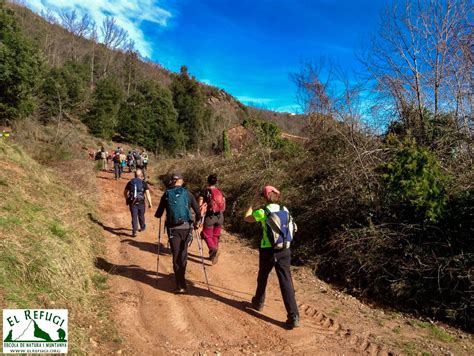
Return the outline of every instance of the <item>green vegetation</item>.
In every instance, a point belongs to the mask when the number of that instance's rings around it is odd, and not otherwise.
[[[400,326],[396,326],[391,330],[396,334],[400,334],[401,332],[401,328]]]
[[[435,339],[446,343],[450,343],[455,341],[455,338],[446,332],[446,330],[440,327],[433,324],[430,324],[429,328],[431,336]]]
[[[105,279],[97,275],[94,265],[95,254],[100,247],[98,238],[101,234],[97,226],[87,219],[87,214],[94,211],[94,199],[84,185],[79,192],[66,187],[63,180],[55,176],[53,172],[40,165],[12,143],[0,141],[0,149],[5,159],[0,179],[6,184],[0,185],[0,233],[2,237],[0,245],[0,284],[2,305],[12,308],[69,308],[69,328],[74,331],[71,335],[71,352],[84,354],[92,352],[89,341],[90,325],[98,325],[97,309],[103,309],[98,291],[104,289]],[[90,167],[77,167],[89,180],[87,184],[95,184],[90,176]],[[99,334],[105,331],[95,327],[94,332]],[[104,308],[104,321],[107,313]]]
[[[13,122],[25,138],[25,145],[38,144],[32,150],[37,159],[43,162],[70,158],[69,142],[82,133],[76,119],[81,118],[92,134],[103,138],[125,140],[158,153],[171,153],[183,151],[224,152],[222,156],[198,156],[191,159],[169,160],[160,164],[161,174],[177,169],[183,171],[191,189],[201,189],[210,171],[218,174],[228,201],[227,227],[251,239],[258,240],[258,226],[242,225],[242,216],[247,206],[260,204],[259,191],[264,184],[276,185],[283,192],[283,202],[291,211],[299,227],[293,247],[294,264],[314,263],[319,277],[343,284],[351,293],[455,323],[469,330],[473,328],[471,295],[474,259],[474,204],[471,107],[468,101],[472,58],[465,58],[470,48],[462,20],[451,22],[456,35],[446,37],[456,41],[447,52],[446,68],[431,68],[426,58],[438,58],[427,49],[420,50],[421,73],[405,76],[406,64],[397,65],[391,45],[403,39],[392,33],[378,40],[391,39],[378,53],[390,54],[371,57],[380,60],[390,58],[389,62],[377,63],[369,68],[378,84],[373,90],[385,98],[379,103],[381,111],[390,112],[390,125],[381,136],[365,129],[359,119],[357,104],[361,88],[349,87],[344,97],[331,97],[330,78],[318,78],[318,73],[344,72],[330,68],[309,68],[308,72],[296,77],[307,112],[300,120],[299,132],[304,132],[308,139],[304,146],[282,139],[280,128],[270,121],[275,113],[246,108],[222,91],[200,85],[183,65],[180,74],[172,74],[157,65],[141,62],[133,48],[99,46],[95,41],[77,37],[47,23],[20,7],[5,4],[0,10],[0,116]],[[14,243],[1,257],[5,268],[22,267],[35,251],[54,251],[46,242],[34,240],[39,232],[64,248],[77,245],[75,222],[57,212],[61,224],[45,216],[48,207],[40,205],[48,201],[50,192],[34,185],[38,200],[29,205],[25,196],[20,196],[21,206],[11,198],[1,203],[6,214],[0,217],[0,229],[19,235],[27,247],[25,257]],[[12,286],[8,297],[21,303],[46,291],[54,297],[60,292],[46,280],[62,271],[42,257],[32,261],[33,270],[13,272],[25,281],[38,280],[36,292],[26,295],[19,285]],[[253,138],[246,142],[240,158],[229,156],[230,144],[225,129],[243,122]],[[0,151],[17,159],[28,160],[19,148],[2,146]],[[17,120],[32,113],[36,104],[35,117],[49,133],[43,136],[31,120]],[[18,184],[3,176],[0,180],[2,192]],[[71,280],[83,280],[84,285],[101,285],[87,274]],[[422,17],[431,23],[445,9],[439,8]],[[419,43],[426,43],[419,36],[431,28],[427,26],[412,33]],[[419,77],[425,78],[417,89],[412,84]],[[374,120],[382,121],[388,117],[374,115]],[[36,217],[41,217],[42,225],[35,227]],[[50,189],[57,195],[62,189]],[[45,276],[35,274],[44,269]],[[438,46],[445,46],[438,37]],[[38,173],[33,180],[44,176]]]
[[[35,105],[33,94],[39,80],[42,66],[42,61],[41,56],[31,43],[21,33],[13,17],[13,12],[9,9],[5,7],[3,2],[0,2],[0,116],[3,121],[8,120],[12,120],[24,117],[33,112]]]
[[[184,147],[184,135],[177,121],[177,113],[173,106],[171,94],[169,90],[152,81],[148,81],[140,84],[138,88],[121,106],[118,115],[119,118],[118,131],[122,138],[128,142],[134,142],[150,151],[172,153]]]
[[[415,140],[408,137],[401,141],[397,140],[397,136],[389,135],[388,140],[388,145],[394,149],[395,153],[390,161],[383,165],[384,171],[383,177],[388,195],[393,204],[406,204],[415,208],[415,212],[421,215],[420,219],[436,222],[442,215],[446,204],[447,198],[445,187],[447,176],[442,173],[440,166],[434,155],[424,148],[417,147]]]
[[[41,117],[45,120],[64,114],[64,112],[71,114],[72,113],[80,115],[83,111],[84,103],[88,103],[88,68],[83,64],[71,61],[66,63],[61,67],[53,67],[46,75],[40,90],[41,94],[42,103],[41,107],[42,111]]]
[[[179,75],[175,76],[171,86],[171,90],[173,94],[173,102],[178,114],[178,122],[183,128],[185,135],[187,149],[195,149],[200,147],[200,141],[203,135],[208,133],[210,117],[210,112],[205,105],[205,98],[196,80],[190,76],[185,66],[182,66]]]
[[[117,115],[123,95],[122,90],[115,79],[104,79],[98,82],[97,87],[93,95],[93,102],[89,113],[85,115],[83,121],[89,128],[92,134],[98,137],[106,139],[111,139],[114,135],[118,120]]]

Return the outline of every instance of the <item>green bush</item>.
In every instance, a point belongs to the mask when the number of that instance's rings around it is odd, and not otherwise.
[[[43,62],[39,51],[22,34],[13,16],[13,11],[4,7],[3,2],[0,2],[0,118],[3,120],[10,120],[24,117],[33,112],[35,105],[35,101],[33,95],[41,75]]]
[[[407,205],[414,208],[417,214],[420,214],[424,220],[434,222],[440,219],[444,211],[447,199],[445,185],[448,178],[441,170],[440,166],[433,154],[426,149],[417,147],[414,139],[408,137],[401,141],[394,136],[388,137],[388,144],[393,147],[395,153],[389,162],[383,165],[383,177],[389,199],[396,205]]]

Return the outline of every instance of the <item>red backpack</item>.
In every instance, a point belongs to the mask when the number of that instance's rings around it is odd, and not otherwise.
[[[225,198],[223,194],[219,189],[215,188],[208,188],[209,194],[209,199],[208,210],[214,213],[217,213],[225,211],[226,204],[225,202]]]

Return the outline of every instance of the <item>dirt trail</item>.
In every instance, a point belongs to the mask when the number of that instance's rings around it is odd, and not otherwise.
[[[124,203],[123,190],[131,175],[127,174],[120,181],[114,181],[112,172],[100,172],[97,180],[101,191],[101,221],[96,222],[103,227],[107,250],[106,255],[98,260],[98,267],[110,274],[110,298],[119,332],[124,339],[124,348],[118,353],[144,355],[185,354],[326,354],[350,355],[354,354],[386,355],[394,351],[393,342],[386,344],[388,332],[383,332],[373,316],[366,318],[367,314],[384,312],[374,311],[352,298],[335,291],[311,275],[310,271],[302,268],[293,270],[301,318],[301,327],[293,330],[285,330],[284,325],[286,314],[274,271],[270,276],[265,307],[261,313],[251,310],[249,302],[256,286],[256,276],[258,265],[258,252],[243,245],[236,237],[223,233],[219,263],[214,266],[205,260],[211,288],[210,293],[206,288],[196,240],[191,245],[186,278],[189,284],[187,295],[175,295],[171,292],[175,288],[170,254],[166,247],[168,237],[162,233],[159,278],[156,280],[156,262],[158,222],[153,216],[162,192],[151,187],[154,207],[146,211],[147,230],[138,234],[136,238],[131,237],[129,210]],[[204,247],[205,257],[208,250]]]

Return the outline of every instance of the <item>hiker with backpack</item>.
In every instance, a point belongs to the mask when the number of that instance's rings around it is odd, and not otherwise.
[[[195,198],[187,189],[183,187],[184,182],[183,177],[180,173],[174,173],[171,177],[170,187],[165,192],[162,196],[157,210],[155,214],[155,218],[161,218],[166,209],[166,218],[165,225],[169,237],[170,245],[173,257],[173,269],[175,276],[176,288],[174,293],[179,294],[183,294],[187,292],[185,276],[188,252],[188,247],[192,242],[192,238],[193,228],[198,229],[201,216],[199,207]],[[191,213],[191,207],[195,214],[195,220],[194,225]]]
[[[135,170],[135,162],[132,154],[131,151],[129,151],[127,157],[127,164],[129,169],[129,173],[130,173]]]
[[[220,252],[219,249],[219,240],[224,219],[223,213],[225,209],[225,198],[221,190],[216,187],[217,181],[217,175],[210,175],[207,180],[208,182],[208,186],[201,193],[198,199],[198,203],[205,215],[201,237],[205,240],[209,250],[209,257],[213,265],[217,263]]]
[[[136,238],[137,234],[138,225],[140,225],[139,231],[143,232],[146,228],[145,217],[145,198],[150,209],[152,206],[151,197],[147,183],[143,179],[143,172],[140,170],[135,170],[135,178],[131,179],[127,184],[124,191],[124,195],[126,200],[126,204],[129,205],[132,222],[132,236]]]
[[[121,174],[122,176],[122,172],[123,173],[127,163],[127,157],[121,148],[119,152],[120,166]]]
[[[120,152],[117,150],[112,158],[114,166],[114,170],[115,180],[117,180],[121,178],[121,174],[122,172],[121,167]]]
[[[100,151],[101,167],[101,168],[103,171],[107,171],[107,153],[104,148],[103,146]]]
[[[143,168],[146,172],[147,169],[148,163],[149,158],[147,152],[144,150],[142,153],[142,154]]]
[[[257,280],[257,287],[255,295],[252,299],[252,305],[255,310],[262,311],[264,304],[266,287],[269,274],[274,266],[276,271],[279,282],[280,288],[287,314],[286,326],[291,329],[299,326],[299,314],[290,270],[291,254],[290,245],[297,228],[287,208],[279,204],[280,198],[280,193],[274,186],[265,186],[262,190],[261,195],[264,201],[264,206],[256,210],[250,207],[245,214],[244,220],[249,223],[260,222],[263,230],[263,235],[260,243],[259,254],[259,268]]]

